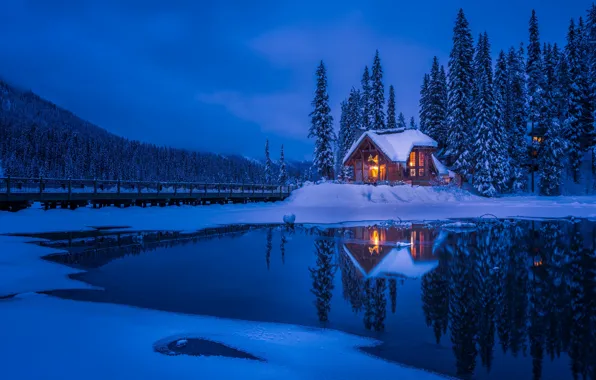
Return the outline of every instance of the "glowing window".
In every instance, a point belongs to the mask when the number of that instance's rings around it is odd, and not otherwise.
[[[415,177],[416,175],[416,169],[410,169],[410,175],[411,177]]]
[[[409,166],[412,167],[416,166],[415,153],[413,150],[410,154],[409,159]]]
[[[418,155],[419,159],[419,163],[418,165],[423,167],[424,165],[425,156],[423,152],[419,152]]]
[[[419,169],[418,172],[418,176],[422,176],[421,177],[425,175],[425,170],[423,169]]]

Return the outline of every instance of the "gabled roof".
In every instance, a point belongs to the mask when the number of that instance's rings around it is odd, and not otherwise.
[[[411,151],[414,147],[438,147],[438,143],[432,138],[416,129],[412,129],[406,130],[400,129],[398,130],[378,131],[372,130],[364,132],[356,142],[351,146],[343,160],[343,164],[347,161],[365,138],[369,137],[372,141],[388,158],[394,162],[406,163]]]
[[[354,256],[348,247],[344,245],[344,250],[348,255],[355,266],[364,278],[370,278],[388,276],[400,276],[408,278],[418,278],[438,267],[438,260],[428,261],[416,261],[412,258],[409,247],[392,247],[390,250],[375,266],[367,271]]]

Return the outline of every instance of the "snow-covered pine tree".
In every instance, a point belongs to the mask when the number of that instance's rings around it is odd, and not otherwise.
[[[430,75],[425,73],[421,87],[420,93],[419,110],[420,130],[424,133],[428,133],[428,126],[427,122],[429,111],[429,97]]]
[[[511,113],[511,126],[509,132],[509,139],[508,150],[510,159],[511,173],[511,191],[515,192],[524,191],[527,186],[527,168],[528,152],[526,140],[527,111],[526,104],[527,95],[526,86],[526,79],[524,67],[524,58],[525,54],[522,44],[517,51],[514,47],[510,48],[507,59],[507,63],[509,74],[509,83],[510,87],[508,99],[510,103]]]
[[[409,128],[407,128],[413,130],[418,129],[418,125],[417,127],[414,116],[412,116],[410,120]]]
[[[272,180],[272,162],[270,158],[269,146],[269,142],[267,138],[265,146],[265,183],[267,184],[271,184]]]
[[[343,176],[343,160],[345,155],[350,148],[354,141],[354,127],[349,123],[350,119],[350,112],[351,112],[349,100],[347,101],[341,101],[341,115],[339,125],[339,129],[337,141],[337,169],[339,170],[338,174],[340,177]]]
[[[538,20],[534,9],[532,13],[529,24],[529,36],[528,55],[526,68],[527,76],[528,106],[528,121],[533,131],[536,131],[537,133],[544,132],[544,118],[541,112],[544,107],[544,79],[543,64],[539,36]]]
[[[430,76],[428,92],[428,97],[427,132],[424,132],[427,134],[438,142],[440,146],[445,146],[447,133],[446,132],[446,116],[447,104],[445,103],[446,97],[446,91],[444,87],[444,69],[442,75],[439,64],[438,57],[434,56]]]
[[[390,85],[389,90],[389,96],[387,108],[387,121],[386,125],[387,129],[395,129],[396,127],[396,121],[395,98],[395,93],[393,85]]]
[[[348,108],[349,110],[347,122],[351,127],[351,129],[354,134],[352,142],[356,139],[357,132],[363,129],[361,124],[362,120],[361,111],[361,95],[360,90],[352,88],[348,100]]]
[[[372,129],[382,130],[386,128],[385,121],[385,114],[384,110],[385,106],[385,100],[383,78],[383,72],[378,50],[377,50],[374,58],[372,70],[371,108],[373,124]]]
[[[288,180],[288,174],[285,161],[283,144],[282,143],[281,147],[279,163],[279,170],[278,183],[282,186],[286,184]]]
[[[407,129],[406,119],[403,113],[401,112],[400,112],[397,119],[397,128],[400,129]]]
[[[311,125],[308,136],[310,138],[315,138],[315,146],[313,160],[313,164],[318,171],[319,175],[326,178],[333,178],[333,173],[334,157],[332,145],[335,140],[333,128],[333,119],[329,103],[329,96],[327,92],[327,80],[326,69],[322,60],[316,72],[317,80],[317,86],[314,99],[311,103],[314,109],[310,114],[311,120]]]
[[[589,32],[585,25],[582,16],[579,20],[576,34],[579,59],[579,64],[581,97],[581,106],[582,110],[580,120],[580,128],[583,134],[581,147],[582,151],[582,156],[585,151],[594,145],[594,105],[592,101],[591,86],[592,78],[590,78],[591,71],[590,66],[590,53]]]
[[[502,143],[503,128],[495,123],[495,109],[494,104],[492,64],[488,35],[484,33],[479,39],[475,60],[475,96],[473,107],[476,114],[474,120],[474,136],[472,145],[475,168],[473,185],[482,194],[489,197],[496,196],[505,186],[507,165],[505,149]]]
[[[574,182],[579,183],[580,179],[580,172],[582,153],[582,149],[581,142],[585,132],[582,128],[581,120],[583,113],[584,90],[582,85],[583,81],[583,75],[581,72],[581,59],[578,44],[577,28],[573,19],[570,22],[565,50],[569,67],[569,86],[566,91],[567,105],[567,116],[564,122],[564,134],[568,142],[568,150],[571,172]]]
[[[592,117],[595,121],[593,126],[596,131],[596,3],[593,3],[590,9],[589,8],[586,24],[586,30],[588,37],[589,71],[590,84],[589,82],[590,90],[590,99],[594,112]],[[593,174],[596,174],[596,145],[592,147],[592,170]]]
[[[448,125],[447,121],[448,115],[448,90],[447,77],[445,72],[445,68],[441,64],[439,74],[439,80],[441,91],[441,102],[443,105],[443,127],[442,131],[443,135],[439,138],[443,141],[443,146],[446,146],[449,132],[448,131]]]
[[[471,173],[472,165],[471,154],[469,150],[471,135],[472,112],[470,108],[473,82],[472,62],[474,53],[473,41],[468,22],[462,9],[460,9],[457,18],[453,34],[453,46],[450,53],[448,81],[449,85],[448,100],[448,127],[447,154],[453,163],[453,169],[464,177]]]
[[[373,121],[372,117],[372,109],[371,105],[372,95],[372,87],[370,73],[367,65],[365,67],[361,82],[362,89],[361,90],[360,104],[361,126],[363,130],[371,130]]]
[[[540,194],[548,196],[559,195],[561,190],[562,173],[564,166],[565,150],[566,144],[562,135],[561,122],[558,105],[559,99],[559,85],[556,70],[556,65],[560,58],[558,48],[554,48],[549,44],[544,47],[544,58],[543,56],[545,78],[544,83],[544,107],[541,112],[544,117],[546,129],[543,142],[541,148],[538,166],[540,175]]]
[[[503,160],[508,163],[504,170],[506,177],[505,183],[502,185],[501,192],[508,191],[511,184],[511,171],[509,155],[509,143],[511,127],[511,111],[509,99],[510,84],[509,83],[509,74],[507,64],[507,58],[505,52],[501,49],[496,62],[494,84],[494,110],[495,114],[494,121],[495,125],[497,142],[501,148],[501,151],[504,156]]]

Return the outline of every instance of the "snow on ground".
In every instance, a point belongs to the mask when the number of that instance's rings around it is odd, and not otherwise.
[[[43,379],[47,380],[94,379],[286,379],[356,379],[360,378],[433,380],[443,378],[435,374],[390,363],[359,352],[355,347],[372,346],[376,341],[332,330],[318,329],[289,325],[232,320],[203,316],[193,316],[114,305],[63,300],[43,295],[29,294],[0,301],[0,312],[4,326],[0,348],[2,379]],[[153,351],[153,344],[168,337],[173,341],[189,337],[209,339],[251,353],[267,362],[219,357],[166,356]]]
[[[98,378],[247,378],[248,374],[254,378],[346,378],[362,377],[431,379],[436,375],[407,369],[372,358],[353,350],[356,345],[371,345],[371,341],[332,331],[189,316],[110,305],[68,301],[35,295],[30,297],[0,300],[0,315],[8,328],[3,329],[0,355],[3,359],[2,375],[8,374],[8,378],[43,379]],[[228,205],[139,208],[115,208],[64,210],[27,209],[14,213],[0,212],[0,234],[83,230],[95,226],[128,226],[138,230],[194,230],[215,225],[238,223],[281,223],[284,215],[296,214],[296,223],[374,222],[391,219],[414,220],[442,219],[452,217],[478,217],[487,213],[502,217],[563,217],[567,216],[596,217],[596,196],[550,198],[530,196],[484,199],[456,189],[437,188],[340,185],[328,183],[299,189],[286,201],[273,204]],[[66,278],[76,270],[39,259],[57,250],[26,243],[35,239],[0,235],[0,297],[16,293],[66,288],[80,288],[88,285]],[[171,335],[182,340],[188,335],[210,337],[267,359],[268,364],[237,359],[162,356],[152,351],[152,343]]]

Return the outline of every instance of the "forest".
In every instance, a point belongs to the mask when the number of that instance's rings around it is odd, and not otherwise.
[[[474,40],[469,23],[462,9],[457,14],[447,68],[434,57],[430,72],[424,76],[420,93],[419,121],[417,126],[413,118],[408,125],[403,114],[396,115],[394,85],[389,86],[389,95],[386,103],[381,60],[377,50],[371,69],[365,66],[360,88],[352,88],[349,95],[342,103],[337,138],[332,127],[333,122],[327,90],[327,71],[322,61],[317,70],[317,87],[312,105],[310,137],[315,137],[314,163],[320,175],[328,177],[334,171],[348,180],[350,174],[341,171],[341,162],[346,152],[363,131],[371,130],[418,128],[439,142],[439,157],[484,196],[496,196],[500,194],[534,191],[534,183],[529,180],[535,176],[538,192],[543,195],[559,195],[565,186],[577,184],[596,173],[594,150],[595,143],[596,77],[596,5],[592,5],[585,17],[570,20],[565,46],[540,40],[538,15],[533,11],[529,20],[528,42],[515,44],[506,51],[497,51],[495,63],[488,33],[483,32]]]
[[[261,183],[275,184],[280,179],[285,183],[309,180],[311,162],[284,161],[282,151],[273,153],[278,160],[267,158],[263,161],[235,155],[225,155],[176,149],[122,138],[84,120],[29,91],[23,91],[0,80],[0,176],[86,179],[150,181],[174,181],[220,183]]]

